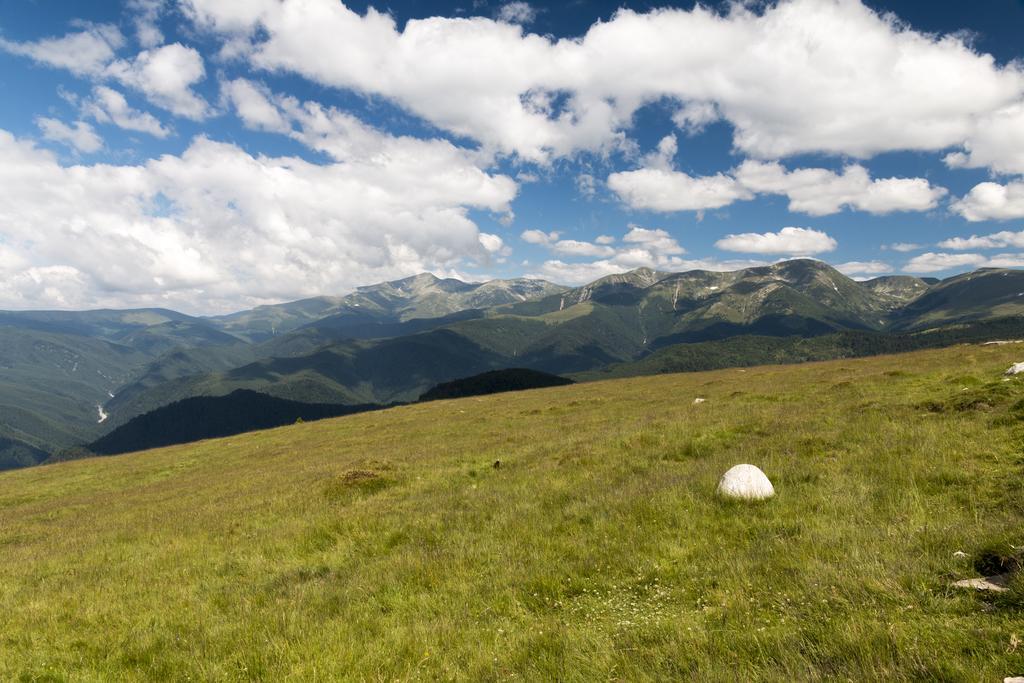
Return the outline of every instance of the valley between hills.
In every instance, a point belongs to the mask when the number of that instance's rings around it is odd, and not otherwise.
[[[573,288],[531,279],[469,283],[426,275],[360,288],[348,296],[315,298],[214,317],[196,317],[162,309],[0,312],[0,468],[14,468],[90,454],[89,446],[148,413],[147,431],[179,432],[156,411],[188,399],[217,398],[239,417],[237,431],[281,424],[285,416],[353,413],[355,407],[374,407],[414,401],[438,384],[506,368],[521,368],[581,380],[862,356],[1024,336],[1024,272],[987,269],[938,281],[896,275],[857,283],[820,261],[800,259],[735,272],[664,273],[640,269]],[[123,434],[117,438],[119,452],[144,447]],[[285,402],[266,409],[267,399],[251,399],[251,392]],[[336,407],[298,409],[291,404]]]

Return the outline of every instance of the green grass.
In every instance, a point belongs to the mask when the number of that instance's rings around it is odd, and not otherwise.
[[[0,680],[567,680],[998,680],[1024,670],[1024,591],[1019,576],[1008,593],[996,598],[950,589],[951,580],[973,576],[975,559],[1024,542],[1024,379],[1003,383],[1000,374],[1024,348],[962,346],[899,356],[630,379],[411,406],[125,456],[66,463],[0,474]],[[724,503],[713,494],[720,473],[741,461],[761,465],[776,486],[777,498],[756,505]]]

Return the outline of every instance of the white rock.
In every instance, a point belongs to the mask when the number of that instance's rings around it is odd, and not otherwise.
[[[717,492],[724,497],[747,500],[758,500],[772,497],[775,493],[772,484],[762,470],[755,466],[748,464],[740,464],[729,469],[721,478],[718,485]]]
[[[695,405],[703,403],[707,400],[699,397],[694,399],[693,404]]]
[[[1004,586],[1008,579],[1004,574],[999,576],[966,579],[954,582],[952,585],[958,588],[972,589],[980,591],[1005,592],[1009,590]]]
[[[968,554],[964,551],[958,550],[953,553],[953,557],[958,559],[967,558]]]
[[[1011,677],[1004,677],[1003,683],[1024,683],[1024,676],[1013,676]]]
[[[1024,373],[1024,362],[1014,364],[1003,374],[1008,375],[1015,375],[1019,374]]]

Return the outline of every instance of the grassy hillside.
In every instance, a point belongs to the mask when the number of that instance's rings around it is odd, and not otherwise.
[[[1024,584],[1018,575],[1009,593],[994,597],[951,589],[951,580],[975,575],[971,561],[996,544],[1024,545],[1024,380],[1000,381],[1003,369],[1024,357],[1024,345],[961,347],[870,359],[641,378],[423,404],[130,455],[72,462],[0,474],[0,680],[675,680],[994,680],[1024,672]],[[740,461],[762,466],[779,494],[762,505],[725,504],[712,494],[720,473]]]
[[[1024,318],[1013,317],[959,324],[912,333],[881,333],[869,331],[846,331],[813,337],[740,336],[716,341],[673,345],[659,350],[638,361],[613,364],[596,370],[576,374],[574,378],[583,381],[761,365],[796,363],[854,358],[946,347],[966,343],[980,343],[992,340],[1010,340],[1024,338]]]

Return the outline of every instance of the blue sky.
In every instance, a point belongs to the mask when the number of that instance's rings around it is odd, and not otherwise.
[[[730,269],[797,256],[820,257],[858,279],[899,272],[940,277],[984,266],[1024,267],[1024,72],[1019,37],[1024,29],[1024,3],[1019,0],[938,3],[801,0],[735,5],[582,2],[553,4],[458,2],[341,3],[336,0],[136,0],[116,2],[0,1],[0,282],[1,308],[67,308],[160,305],[203,314],[328,293],[425,271],[469,279],[529,276],[574,284],[643,265],[663,270]]]

